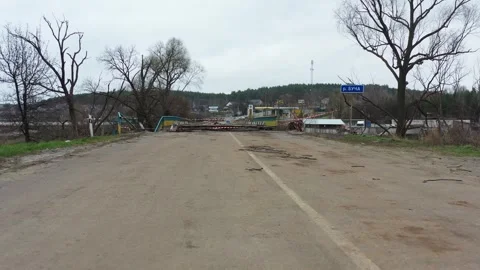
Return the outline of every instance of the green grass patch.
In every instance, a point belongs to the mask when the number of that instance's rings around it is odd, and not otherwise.
[[[458,146],[454,145],[445,145],[441,146],[433,146],[434,150],[438,151],[438,152],[449,155],[461,156],[474,157],[480,157],[480,148],[470,145],[462,145]]]
[[[420,140],[410,139],[406,139],[394,138],[385,136],[355,135],[350,134],[338,138],[338,140],[343,142],[357,144],[371,145],[375,146],[394,147],[429,150],[437,152],[446,155],[461,156],[476,157],[480,157],[480,148],[470,145],[433,145]]]
[[[117,136],[99,136],[97,137],[90,138],[85,138],[75,139],[68,142],[64,140],[52,141],[33,143],[19,143],[0,145],[0,158],[4,158],[27,154],[38,152],[44,150],[56,149],[95,143],[102,142],[110,141],[119,137]]]

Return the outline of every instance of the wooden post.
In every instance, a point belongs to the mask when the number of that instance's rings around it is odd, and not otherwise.
[[[93,124],[93,119],[91,115],[89,115],[88,118],[89,126],[90,136],[93,137],[94,137]]]

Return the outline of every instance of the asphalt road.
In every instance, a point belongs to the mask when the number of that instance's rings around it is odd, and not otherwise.
[[[479,201],[480,179],[475,160],[462,161],[463,171],[448,171],[447,167],[461,160],[424,156],[424,153],[392,153],[280,133],[234,133],[196,132],[190,133],[160,133],[109,145],[62,160],[0,175],[0,269],[275,269],[480,269],[480,238]],[[422,182],[422,180],[443,176],[462,178],[462,182]]]

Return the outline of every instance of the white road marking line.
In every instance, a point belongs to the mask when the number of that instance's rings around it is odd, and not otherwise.
[[[355,245],[344,237],[341,232],[334,230],[327,220],[308,204],[298,195],[284,183],[280,177],[279,177],[258,158],[257,158],[255,154],[250,151],[246,151],[249,156],[260,166],[262,167],[264,172],[268,174],[281,189],[304,211],[315,224],[327,234],[330,238],[353,262],[359,269],[381,270],[378,266],[358,249]],[[230,132],[229,132],[233,139],[238,143],[241,148],[245,146]]]

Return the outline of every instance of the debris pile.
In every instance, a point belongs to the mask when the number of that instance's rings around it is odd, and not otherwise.
[[[311,156],[313,155],[302,155],[298,156],[291,154],[284,150],[272,148],[272,147],[267,145],[263,146],[253,145],[252,146],[248,146],[240,149],[240,151],[245,151],[256,152],[261,153],[276,154],[276,157],[287,159],[292,159],[311,160],[318,160],[315,158]]]

